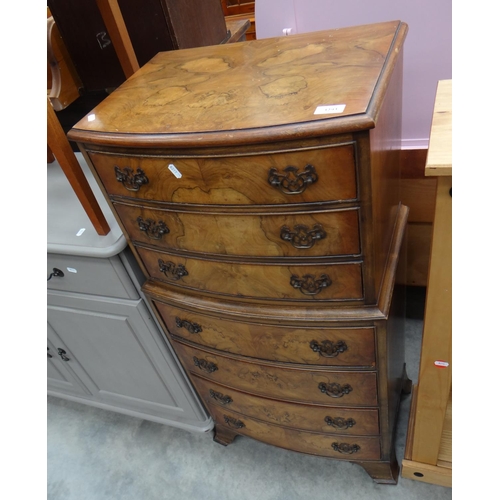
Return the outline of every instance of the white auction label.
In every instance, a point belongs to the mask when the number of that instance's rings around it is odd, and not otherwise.
[[[168,169],[173,173],[176,178],[181,178],[182,176],[182,175],[179,171],[174,164],[169,164]]]
[[[441,360],[437,360],[434,362],[435,366],[442,368],[445,368],[449,366],[449,363],[445,361]]]
[[[81,236],[84,232],[86,230],[85,228],[81,228],[76,234],[76,236]]]
[[[328,105],[318,106],[314,112],[315,115],[320,114],[333,114],[340,113],[344,112],[344,110],[346,106],[345,104],[339,104],[335,105]]]
[[[77,270],[74,268],[67,267],[67,271],[73,273],[77,273]]]

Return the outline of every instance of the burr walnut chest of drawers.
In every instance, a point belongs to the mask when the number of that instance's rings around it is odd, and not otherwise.
[[[352,461],[362,466],[376,482],[395,484],[399,469],[394,452],[394,437],[400,398],[411,387],[404,366],[404,297],[400,289],[407,210],[399,201],[399,156],[401,127],[402,51],[407,25],[396,21],[364,26],[158,54],[74,127],[68,136],[80,146],[121,226],[136,257],[148,278],[143,288],[171,344],[215,423],[215,441],[227,445],[239,434],[294,451]]]

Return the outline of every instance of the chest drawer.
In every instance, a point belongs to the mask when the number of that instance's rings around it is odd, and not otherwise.
[[[289,403],[251,395],[243,392],[237,391],[197,377],[193,377],[193,382],[204,402],[208,405],[215,405],[224,410],[235,412],[275,424],[299,429],[325,433],[352,435],[377,435],[379,432],[378,409],[368,409],[333,407]]]
[[[363,298],[362,276],[361,263],[343,263],[315,265],[290,265],[265,263],[259,262],[246,264],[233,262],[205,260],[172,255],[143,248],[136,247],[150,276],[169,283],[202,291],[240,297],[271,299],[316,300],[358,300]]]
[[[194,374],[237,389],[258,395],[299,402],[341,406],[377,406],[377,395],[376,374],[372,372],[336,371],[331,370],[325,371],[315,370],[310,367],[292,368],[269,364],[251,362],[243,358],[238,359],[217,355],[188,346],[179,342],[175,342],[175,349],[183,361],[186,368]]]
[[[380,439],[376,437],[344,436],[338,436],[297,430],[264,422],[250,417],[240,415],[221,408],[211,406],[211,412],[216,424],[232,429],[242,434],[272,445],[296,451],[315,455],[324,456],[347,460],[375,460],[380,459]]]
[[[197,344],[217,350],[247,357],[264,359],[272,361],[317,365],[338,366],[375,366],[375,341],[373,328],[316,328],[286,327],[238,322],[215,318],[193,311],[187,311],[155,301],[155,305],[171,334]]]
[[[169,249],[214,254],[265,257],[297,257],[360,255],[359,218],[359,209],[336,210],[303,214],[294,213],[253,215],[237,214],[216,214],[179,212],[128,205],[116,203],[114,207],[132,240]]]
[[[357,199],[356,174],[353,144],[315,149],[230,157],[185,158],[181,157],[123,156],[91,152],[89,155],[109,195],[154,201],[176,203],[219,205],[268,205],[333,201],[352,201]]]

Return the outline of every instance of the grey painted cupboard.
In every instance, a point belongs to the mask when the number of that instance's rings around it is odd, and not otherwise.
[[[86,164],[78,153],[78,159],[111,227],[110,233],[105,236],[98,236],[85,213],[57,162],[47,165],[47,278],[47,335],[47,392],[51,395],[193,431],[205,432],[213,429],[213,422],[201,405],[175,355],[164,338],[140,291],[144,277],[127,246],[125,239],[104,200]]]

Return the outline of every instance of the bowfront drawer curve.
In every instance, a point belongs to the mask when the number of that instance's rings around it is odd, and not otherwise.
[[[91,152],[89,156],[109,195],[170,203],[221,205],[269,205],[334,201],[353,201],[357,199],[355,157],[353,144],[340,145],[307,150],[228,157],[200,157],[196,158],[129,155],[125,156]]]
[[[317,300],[361,300],[363,296],[361,263],[338,263],[309,265],[256,263],[241,263],[199,259],[154,251],[140,247],[136,248],[150,276],[168,283],[201,291],[243,298],[308,301]]]
[[[186,212],[179,212],[115,203],[115,209],[132,240],[167,249],[223,255],[266,257],[303,257],[353,255],[360,255],[359,218],[359,209],[334,210],[304,214],[285,213],[281,214],[246,215],[242,214],[213,214]]]
[[[367,409],[305,405],[264,398],[231,389],[198,377],[193,377],[193,382],[205,404],[216,406],[224,410],[232,411],[275,424],[298,429],[324,433],[354,435],[379,435],[378,409]]]
[[[193,343],[223,352],[255,358],[281,362],[329,366],[357,366],[370,367],[375,366],[375,336],[373,328],[305,328],[297,326],[280,326],[246,323],[210,317],[196,311],[186,311],[154,300],[156,307],[171,334]]]
[[[246,359],[221,356],[174,341],[175,349],[187,370],[194,374],[239,390],[266,397],[298,402],[339,406],[377,406],[377,385],[375,372],[316,370],[306,366],[302,369],[254,362],[250,362]]]
[[[379,460],[381,455],[380,437],[339,436],[292,429],[262,421],[217,407],[211,406],[211,412],[217,425],[227,427],[241,434],[275,446],[304,453],[335,458],[339,459],[356,461],[361,460]]]

